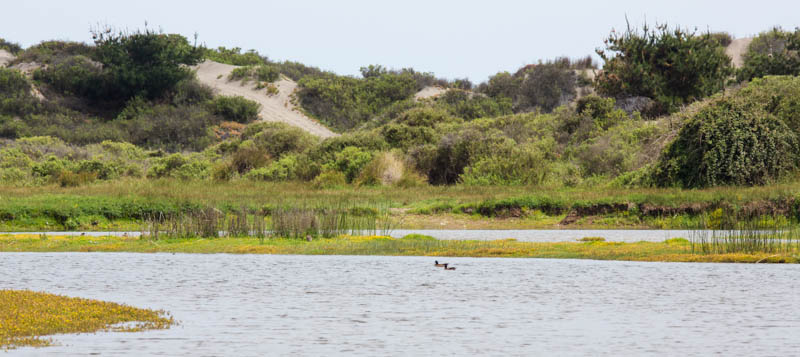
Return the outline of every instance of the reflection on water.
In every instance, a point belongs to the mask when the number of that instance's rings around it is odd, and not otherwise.
[[[137,333],[110,333],[57,336],[60,346],[12,351],[9,355],[179,355],[420,355],[424,354],[491,355],[631,355],[656,354],[797,355],[800,351],[800,286],[800,266],[718,264],[648,263],[528,259],[440,258],[458,267],[455,272],[433,267],[433,257],[292,256],[95,253],[0,253],[0,288],[29,289],[111,301],[170,311],[182,324],[168,330]]]

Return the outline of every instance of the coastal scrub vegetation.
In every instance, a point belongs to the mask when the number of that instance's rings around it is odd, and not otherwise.
[[[183,36],[146,30],[130,32],[95,31],[95,44],[51,40],[17,51],[10,68],[0,68],[0,185],[28,192],[134,186],[176,181],[203,186],[258,187],[285,183],[308,198],[328,191],[365,192],[386,187],[403,192],[434,189],[431,205],[412,206],[416,200],[401,199],[394,204],[414,210],[488,216],[475,202],[438,202],[435,198],[450,189],[514,193],[521,202],[533,192],[580,192],[660,188],[665,196],[673,189],[702,189],[726,186],[784,187],[800,180],[800,124],[798,117],[800,86],[794,69],[796,33],[775,29],[759,35],[744,56],[745,67],[735,73],[723,47],[733,39],[726,33],[701,33],[663,25],[610,33],[600,54],[603,64],[595,64],[592,58],[543,60],[495,75],[477,85],[467,79],[447,80],[409,68],[391,69],[378,65],[362,66],[360,76],[343,76],[291,61],[275,62],[255,51],[221,47],[211,49],[192,44]],[[269,82],[284,77],[298,82],[292,99],[307,114],[342,134],[322,139],[287,124],[258,122],[259,104],[240,97],[221,97],[199,82],[189,67],[206,59],[237,65],[234,78]],[[580,206],[575,203],[551,212],[547,205],[525,204],[505,209],[510,213],[567,215]],[[613,204],[629,206],[647,210],[640,199],[614,200]],[[13,66],[34,61],[40,65],[29,76]],[[720,208],[722,202],[736,201],[727,196],[700,209]],[[797,194],[780,191],[774,195],[789,201]],[[632,216],[654,218],[631,210]]]

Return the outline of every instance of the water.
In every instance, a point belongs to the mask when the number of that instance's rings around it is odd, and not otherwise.
[[[661,242],[667,239],[679,237],[688,238],[692,235],[692,231],[684,230],[407,230],[390,230],[389,235],[399,238],[409,234],[422,234],[445,240],[492,240],[512,238],[522,241],[531,242],[557,242],[574,241],[586,237],[604,237],[607,241],[626,242],[636,242],[640,241]],[[142,233],[139,232],[28,232],[27,234],[72,235],[79,235],[84,234],[92,236],[104,236],[109,235],[120,236],[125,235],[137,237]],[[8,234],[20,234],[18,232]]]
[[[290,256],[97,253],[0,253],[0,288],[29,289],[112,301],[170,311],[182,324],[167,330],[132,333],[109,333],[56,336],[59,346],[41,349],[21,348],[8,355],[82,355],[93,354],[130,356],[151,355],[187,356],[332,355],[610,355],[798,355],[800,351],[800,265],[767,265],[611,262],[583,260],[448,258],[456,272],[433,267],[433,257]]]

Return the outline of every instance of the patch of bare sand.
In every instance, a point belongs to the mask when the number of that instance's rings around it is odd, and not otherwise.
[[[13,61],[16,57],[12,54],[6,50],[0,49],[0,67],[5,67],[9,62]]]
[[[753,39],[751,36],[747,38],[741,38],[733,40],[730,45],[726,49],[726,54],[732,59],[732,63],[735,68],[741,68],[743,65],[743,56],[747,51],[749,46]]]
[[[298,127],[318,137],[327,138],[339,135],[305,115],[302,111],[293,104],[291,98],[297,87],[297,83],[283,76],[273,84],[278,88],[278,94],[268,95],[265,89],[255,90],[255,83],[250,83],[243,85],[241,81],[228,81],[228,75],[236,66],[224,64],[208,60],[194,67],[199,81],[213,88],[217,94],[229,96],[240,96],[261,104],[260,118],[265,121],[282,122]]]

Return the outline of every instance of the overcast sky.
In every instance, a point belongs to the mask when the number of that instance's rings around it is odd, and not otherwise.
[[[626,15],[632,24],[663,22],[701,30],[726,31],[737,37],[749,36],[777,25],[792,29],[799,25],[800,1],[735,1],[677,0],[668,1],[614,0],[520,1],[496,0],[471,1],[409,0],[393,2],[370,0],[249,1],[231,0],[205,1],[140,0],[120,2],[104,0],[27,0],[23,1],[5,1],[0,10],[0,37],[28,46],[50,38],[90,42],[89,28],[98,23],[133,29],[143,27],[145,20],[152,27],[190,37],[197,32],[200,41],[208,46],[223,46],[257,50],[275,60],[293,60],[343,74],[357,74],[360,66],[377,63],[392,68],[411,67],[451,79],[467,77],[477,83],[499,71],[513,71],[525,64],[559,56],[580,57],[594,53],[612,28],[624,29]]]

